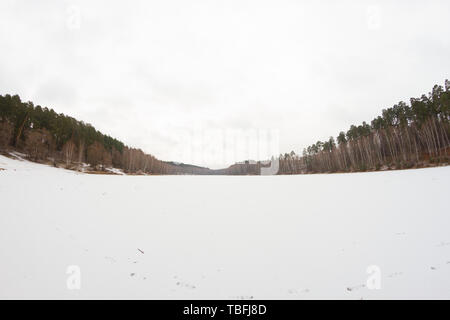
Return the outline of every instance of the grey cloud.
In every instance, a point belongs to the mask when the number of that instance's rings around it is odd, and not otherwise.
[[[450,45],[450,2],[443,1],[256,1],[136,1],[131,4],[120,1],[45,1],[5,0],[0,2],[0,93],[17,93],[24,99],[79,118],[120,139],[164,159],[185,161],[171,158],[180,144],[183,133],[194,128],[274,128],[282,131],[280,146],[282,152],[293,150],[300,152],[302,147],[347,129],[350,124],[370,120],[384,108],[430,90],[431,86],[448,78]],[[369,28],[368,6],[379,7],[379,28]]]

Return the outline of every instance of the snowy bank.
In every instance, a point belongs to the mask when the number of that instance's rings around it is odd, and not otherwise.
[[[0,189],[0,298],[52,298],[71,299],[88,298],[209,299],[290,299],[335,298],[344,299],[415,298],[450,298],[450,213],[448,207],[448,191],[450,187],[450,167],[398,171],[323,175],[277,176],[140,176],[90,175],[0,156]],[[375,275],[366,273],[369,266],[370,272],[379,271],[379,289],[368,289],[367,280]]]

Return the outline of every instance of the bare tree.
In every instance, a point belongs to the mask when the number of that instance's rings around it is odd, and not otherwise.
[[[73,159],[75,152],[76,147],[74,142],[72,140],[68,140],[63,147],[63,154],[66,165],[68,167],[71,163]]]
[[[47,159],[50,155],[53,149],[53,140],[51,134],[47,130],[43,129],[35,130],[29,132],[25,144],[25,151],[30,158],[35,161]]]
[[[11,141],[13,133],[13,126],[7,121],[3,121],[5,122],[0,122],[0,149],[6,149],[9,145]]]

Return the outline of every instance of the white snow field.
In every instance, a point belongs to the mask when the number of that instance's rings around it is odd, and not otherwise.
[[[367,173],[284,176],[133,176],[89,175],[0,156],[0,173],[0,298],[81,299],[133,298],[142,299],[342,299],[450,298],[450,212],[449,207],[450,167]]]

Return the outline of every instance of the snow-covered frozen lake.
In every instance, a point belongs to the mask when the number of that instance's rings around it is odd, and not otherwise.
[[[384,172],[321,175],[279,176],[130,176],[88,175],[0,156],[0,182],[0,298],[54,298],[69,299],[88,298],[205,299],[309,299],[450,298],[450,212],[449,207],[450,167]],[[369,289],[366,284],[369,277],[379,280],[380,289]]]

